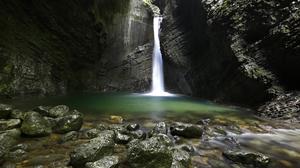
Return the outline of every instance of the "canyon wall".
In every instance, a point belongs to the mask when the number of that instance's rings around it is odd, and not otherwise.
[[[149,71],[151,58],[151,53],[150,51],[145,54],[144,50],[150,50],[148,42],[152,42],[152,20],[151,15],[142,1],[132,0],[93,0],[89,1],[79,0],[64,0],[40,1],[36,0],[24,1],[18,0],[14,1],[4,0],[0,2],[0,81],[0,95],[5,96],[36,95],[62,94],[73,91],[94,90],[120,90],[137,91],[143,88],[148,87],[151,74]],[[145,62],[142,66],[140,62]],[[135,53],[136,57],[131,53]]]
[[[299,81],[296,77],[300,69],[300,56],[299,5],[299,1],[262,1],[255,0],[251,1],[241,0],[201,0],[164,0],[164,3],[158,1],[157,4],[161,4],[164,12],[164,22],[162,26],[162,49],[165,56],[166,68],[166,76],[169,88],[175,91],[202,97],[219,101],[245,105],[250,106],[258,106],[269,100],[286,92],[300,89]]]

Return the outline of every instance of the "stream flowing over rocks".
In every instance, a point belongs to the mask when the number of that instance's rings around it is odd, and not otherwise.
[[[13,167],[63,167],[110,168],[125,168],[129,167],[136,168],[150,168],[154,167],[165,168],[178,168],[199,167],[216,168],[220,167],[253,168],[284,167],[288,164],[299,165],[288,160],[284,161],[279,159],[272,153],[264,154],[258,151],[252,151],[247,149],[247,145],[260,145],[254,142],[247,142],[244,147],[247,134],[254,133],[251,137],[255,138],[255,136],[271,134],[276,127],[289,127],[283,123],[270,129],[270,124],[256,121],[249,121],[233,118],[234,120],[218,118],[200,119],[195,124],[176,121],[169,119],[165,121],[156,122],[148,119],[137,119],[140,123],[128,122],[123,122],[116,124],[112,117],[107,116],[106,118],[92,119],[83,116],[83,114],[64,105],[60,105],[52,107],[48,106],[39,106],[28,112],[17,111],[24,114],[25,118],[19,119],[14,119],[12,111],[16,110],[11,105],[1,104],[2,110],[6,113],[5,118],[0,120],[0,163],[4,168]],[[56,122],[53,126],[50,122]],[[286,141],[282,139],[282,143]]]

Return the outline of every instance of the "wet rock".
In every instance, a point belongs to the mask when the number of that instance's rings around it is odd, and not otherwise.
[[[88,168],[116,168],[119,162],[119,160],[118,156],[107,156],[95,162],[89,162],[85,164],[85,167]]]
[[[25,158],[28,156],[26,156],[27,152],[22,149],[16,149],[18,150],[11,151],[6,154],[5,159],[6,160],[16,162],[21,161]]]
[[[299,92],[297,93],[289,93],[280,95],[259,108],[257,114],[262,117],[267,118],[269,118],[287,120],[299,118],[297,119],[300,120],[300,94]]]
[[[0,132],[0,162],[1,160],[5,155],[5,154],[9,152],[10,148],[11,148],[18,143],[17,142],[17,141],[21,134],[20,130],[18,129],[11,129],[13,130],[9,130],[2,132]]]
[[[4,119],[9,117],[13,109],[11,105],[4,104],[0,104],[0,119]]]
[[[70,164],[75,167],[79,167],[84,165],[85,163],[95,161],[105,156],[109,155],[113,152],[114,144],[115,133],[112,131],[102,131],[97,138],[91,139],[88,143],[80,145],[73,150],[70,155],[71,161],[70,159]]]
[[[271,161],[271,160],[269,157],[259,153],[244,152],[228,151],[223,153],[224,157],[225,157],[230,160],[236,163],[240,163],[248,165],[253,165],[254,167],[261,168],[267,168]]]
[[[35,112],[30,112],[26,113],[24,120],[22,123],[21,129],[22,133],[28,136],[46,136],[50,134],[52,132],[51,127],[48,123],[39,113]]]
[[[203,119],[199,121],[198,120],[197,124],[206,126],[210,124],[209,123],[212,121],[209,119]]]
[[[54,118],[66,116],[69,112],[69,107],[65,105],[59,105],[57,106],[56,106],[50,109],[46,115],[50,117],[53,117]]]
[[[72,131],[67,133],[62,137],[61,141],[64,143],[65,142],[77,140],[79,135],[78,132],[74,131]]]
[[[190,154],[187,152],[183,150],[179,149],[174,149],[172,150],[173,154],[172,153],[173,158],[172,167],[170,168],[185,168],[189,167],[189,165],[191,161]]]
[[[144,139],[148,136],[147,135],[143,130],[139,130],[135,131],[132,131],[123,133],[129,136],[133,139]]]
[[[182,145],[180,148],[185,151],[191,153],[195,152],[196,150],[194,146],[190,145]]]
[[[47,121],[48,125],[52,128],[56,126],[57,124],[57,119],[55,118],[44,116],[43,118]]]
[[[48,106],[39,106],[33,109],[33,111],[35,111],[39,113],[44,116],[48,116],[51,117],[49,113],[49,110],[52,108]]]
[[[138,124],[128,124],[126,128],[127,128],[128,131],[135,131],[139,129],[140,127],[140,125]]]
[[[159,122],[159,124],[158,122],[150,133],[151,136],[155,134],[166,134],[167,136],[168,132],[168,128],[165,122]]]
[[[121,132],[116,131],[116,143],[121,144],[127,144],[131,139],[131,137],[127,135],[123,134],[119,133]]]
[[[11,112],[10,117],[10,118],[15,119],[19,119],[24,120],[26,112],[16,109],[15,109]]]
[[[145,168],[156,167],[167,168],[171,167],[173,159],[171,149],[170,151],[168,147],[169,147],[171,143],[171,140],[165,135],[160,134],[162,135],[152,137],[148,139],[142,141],[138,140],[134,140],[128,144],[129,148],[128,149],[128,161],[130,165],[130,167],[137,168]]]
[[[120,116],[110,116],[110,122],[114,124],[122,124],[123,122],[123,118]]]
[[[56,124],[53,128],[54,132],[59,133],[66,133],[72,131],[76,131],[80,130],[81,127],[83,123],[83,119],[82,115],[74,114],[75,115],[70,115],[62,117],[57,118],[56,123]]]
[[[170,130],[172,135],[176,135],[181,136],[187,138],[200,138],[202,136],[203,132],[203,128],[201,126],[192,124],[188,124],[176,122],[171,125]]]
[[[90,129],[85,131],[84,130],[83,137],[89,139],[95,138],[103,131],[96,129]]]
[[[97,129],[101,131],[107,130],[108,128],[108,126],[104,124],[99,124],[96,126],[96,130]]]
[[[19,128],[21,125],[21,120],[19,119],[10,119],[8,120],[0,120],[0,131],[7,130],[15,128]]]

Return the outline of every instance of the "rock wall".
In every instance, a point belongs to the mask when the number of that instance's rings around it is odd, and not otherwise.
[[[162,28],[162,47],[167,65],[166,75],[169,82],[168,86],[173,90],[219,101],[254,106],[258,106],[269,100],[273,97],[283,94],[286,90],[295,90],[300,89],[299,84],[295,77],[299,71],[300,64],[299,39],[299,1],[273,1],[255,0],[251,1],[241,0],[191,0],[187,1],[181,0],[165,0],[161,8],[164,8],[164,22]],[[172,69],[177,69],[176,73],[173,73]]]
[[[62,94],[70,91],[95,90],[106,90],[112,83],[121,82],[115,73],[116,78],[112,78],[110,71],[113,67],[122,66],[122,62],[130,61],[128,56],[139,46],[149,43],[152,38],[152,21],[151,16],[141,0],[93,0],[89,1],[81,0],[62,0],[44,1],[32,0],[24,2],[20,0],[12,1],[4,0],[0,2],[0,76],[0,95],[5,96],[34,95]],[[127,82],[117,88],[129,88],[123,85],[129,84],[131,77],[127,77]],[[138,80],[139,76],[137,74],[132,82],[134,83]],[[138,91],[142,87],[130,88]],[[142,82],[147,76],[146,71],[142,79]],[[149,53],[143,57],[152,57]],[[143,68],[135,71],[143,72]],[[116,67],[122,69],[127,67]],[[122,78],[126,78],[125,73]],[[104,69],[104,66],[109,68]],[[145,58],[142,60],[149,60]]]

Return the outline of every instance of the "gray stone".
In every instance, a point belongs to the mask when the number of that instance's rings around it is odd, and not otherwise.
[[[72,131],[67,133],[62,137],[61,141],[64,143],[65,142],[77,140],[79,135],[78,132],[74,131]]]
[[[172,135],[176,135],[181,136],[187,138],[200,138],[202,136],[203,132],[203,128],[201,126],[192,124],[188,124],[177,122],[175,123],[173,123],[170,128],[171,132]]]
[[[9,117],[13,109],[11,105],[4,104],[0,104],[0,119],[4,119]]]
[[[83,119],[82,115],[74,114],[66,116],[57,118],[56,123],[57,124],[53,127],[53,131],[57,133],[66,133],[72,131],[76,131],[80,130],[81,127],[83,123]]]
[[[118,166],[119,160],[118,156],[106,156],[99,160],[94,162],[89,162],[85,164],[85,167],[88,168],[116,168]]]
[[[39,113],[35,112],[30,112],[26,113],[24,120],[22,123],[21,129],[22,133],[28,136],[46,136],[50,134],[52,132],[51,127],[48,123]]]
[[[10,118],[15,119],[19,119],[24,120],[26,112],[16,109],[15,109],[11,112],[10,117]]]
[[[139,129],[140,127],[140,125],[138,124],[128,124],[126,128],[127,128],[127,130],[131,131],[135,131]]]
[[[69,107],[65,105],[59,105],[57,106],[56,106],[50,109],[48,112],[47,116],[55,118],[59,117],[63,117],[67,115],[68,115],[69,111]]]
[[[93,128],[95,129],[89,129],[83,132],[83,137],[88,139],[97,138],[95,137],[99,136],[99,134],[104,130],[100,130]]]
[[[70,164],[75,167],[79,167],[84,165],[86,163],[95,161],[105,156],[112,154],[114,146],[114,142],[115,134],[113,131],[104,131],[100,133],[98,137],[91,139],[88,143],[80,145],[73,150],[70,155],[71,161],[70,159]]]
[[[173,149],[172,152],[173,160],[171,168],[185,168],[189,167],[190,163],[191,160],[190,155],[189,153],[183,150],[179,149]]]
[[[166,123],[164,122],[159,122],[159,124],[158,122],[150,133],[151,135],[154,134],[166,134],[167,136],[168,132],[168,128]]]
[[[116,142],[116,143],[121,144],[127,144],[131,139],[131,137],[127,135],[121,133],[117,131],[115,132],[116,136],[116,140],[115,138]]]
[[[267,156],[264,155],[260,153],[247,152],[241,151],[227,151],[223,153],[224,157],[225,157],[230,160],[236,163],[240,163],[248,165],[252,165],[257,168],[267,168],[269,165],[271,161],[271,159]]]
[[[46,106],[39,106],[33,109],[33,111],[35,111],[39,113],[44,116],[48,116],[51,117],[49,111],[51,108],[52,107]]]
[[[2,158],[9,152],[10,148],[11,148],[15,145],[17,144],[17,140],[18,140],[21,134],[20,130],[18,129],[11,129],[13,130],[9,130],[2,132],[0,132],[0,158]]]
[[[130,165],[130,167],[135,168],[151,168],[155,167],[166,168],[170,168],[172,164],[173,159],[171,150],[169,148],[171,141],[166,135],[158,135],[160,136],[155,136],[148,139],[142,141],[138,140],[134,140],[129,143],[128,146],[128,161]]]
[[[0,120],[0,131],[7,130],[15,128],[19,128],[21,125],[21,120],[19,119],[9,119],[7,120]]]

